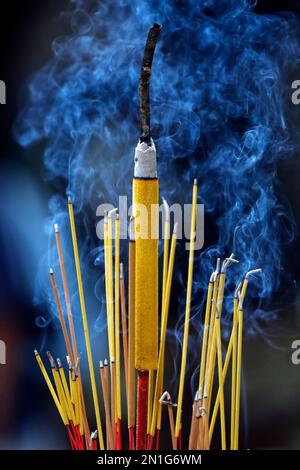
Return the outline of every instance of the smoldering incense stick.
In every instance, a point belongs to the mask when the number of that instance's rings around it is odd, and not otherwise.
[[[140,108],[141,136],[135,151],[133,190],[133,210],[136,211],[142,205],[145,209],[144,214],[139,219],[139,230],[136,234],[135,289],[135,366],[138,371],[137,416],[137,436],[136,443],[137,449],[142,450],[146,448],[147,400],[149,370],[156,369],[157,363],[158,335],[158,213],[152,216],[153,207],[158,208],[158,184],[156,162],[156,149],[151,138],[150,119],[150,80],[153,57],[161,26],[155,23],[148,33],[141,69],[140,82]],[[148,284],[145,290],[145,279],[148,279]]]

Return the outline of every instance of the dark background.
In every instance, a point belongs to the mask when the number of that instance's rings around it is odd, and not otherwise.
[[[46,236],[37,247],[34,240],[34,230],[41,230],[42,220],[47,214],[47,202],[52,187],[41,179],[42,158],[37,147],[34,156],[14,143],[11,130],[21,103],[22,90],[31,74],[51,58],[51,43],[55,37],[68,33],[65,23],[58,18],[69,2],[64,0],[46,2],[28,1],[8,2],[1,6],[0,53],[0,79],[5,81],[7,86],[7,104],[0,107],[0,287],[0,338],[7,344],[7,365],[0,365],[0,448],[63,448],[67,446],[64,431],[39,374],[33,356],[33,348],[54,341],[55,332],[36,327],[36,316],[42,314],[32,304],[33,275],[27,270],[26,257],[32,256],[37,268],[39,256],[46,248]],[[252,338],[246,342],[244,360],[244,383],[248,392],[244,397],[242,433],[245,447],[252,448],[300,449],[300,368],[291,363],[291,342],[300,336],[299,321],[298,282],[300,271],[296,254],[300,252],[299,236],[293,247],[295,256],[291,256],[290,262],[295,276],[295,296],[280,315],[269,336]],[[295,155],[293,159],[279,169],[282,184],[290,202],[298,225],[300,221],[299,177],[300,171],[299,156]],[[300,15],[299,1],[259,1],[257,11],[293,10]]]

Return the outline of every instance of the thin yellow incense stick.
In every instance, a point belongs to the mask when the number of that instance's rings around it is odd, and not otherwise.
[[[180,380],[178,398],[178,404],[176,417],[175,434],[176,439],[178,439],[180,431],[181,421],[182,406],[184,387],[187,354],[189,330],[190,310],[192,287],[193,272],[194,258],[194,244],[195,240],[196,220],[197,189],[197,180],[194,180],[193,190],[192,211],[190,242],[189,262],[187,290],[184,332],[183,345],[181,365],[180,376]]]
[[[68,204],[71,229],[73,246],[74,255],[76,270],[78,287],[81,309],[85,339],[86,347],[87,351],[88,361],[92,391],[98,433],[99,445],[101,450],[104,450],[104,445],[101,421],[96,383],[95,376],[93,360],[90,341],[87,317],[84,295],[78,248],[75,224],[72,201],[69,198]]]
[[[67,416],[69,422],[71,420],[70,411],[68,407],[67,401],[66,398],[60,378],[60,376],[55,364],[54,360],[48,350],[47,355],[50,362],[51,368],[51,369],[55,385],[58,397],[61,405],[64,411]]]
[[[116,365],[116,418],[120,420],[121,418],[121,380],[120,357],[120,220],[117,214],[115,224],[115,349],[116,357],[115,355]]]
[[[214,378],[214,373],[216,360],[217,348],[217,342],[215,325],[214,323],[214,327],[212,331],[212,338],[210,354],[209,360],[211,364],[211,373],[208,384],[208,406],[206,412],[209,418],[209,413],[212,393]],[[222,272],[223,270],[223,266],[219,278],[217,301],[215,308],[214,309],[212,305],[212,311],[213,309],[212,315],[215,315],[217,318],[216,311],[218,314],[221,318],[225,282],[226,276],[226,271]]]
[[[232,361],[231,394],[231,419],[230,442],[230,448],[232,451],[234,447],[235,421],[235,404],[236,382],[236,362],[237,356],[236,358],[237,346],[237,336],[238,314],[238,299],[237,294],[238,290],[237,290],[234,297],[233,318],[232,334],[233,336],[232,357]]]
[[[224,260],[222,265],[219,283],[217,301],[216,309],[221,319],[224,294],[224,290],[226,277],[226,273],[227,269],[230,265],[234,263],[238,263],[238,261],[232,257],[234,256],[233,252],[230,257]],[[211,403],[213,386],[214,378],[214,374],[216,359],[217,346],[216,337],[216,332],[214,328],[213,335],[211,351],[211,356],[209,360],[211,361],[211,369],[212,373],[210,377],[210,381],[208,383],[208,397],[207,404],[208,402],[206,413],[209,419],[210,411],[210,407]]]
[[[58,358],[57,360],[58,368],[64,392],[66,397],[67,403],[69,410],[71,418],[70,418],[73,423],[75,423],[75,417],[73,405],[72,405],[70,393],[65,374],[64,370],[61,363],[60,359]]]
[[[210,318],[208,334],[209,332],[208,340],[205,364],[205,369],[203,383],[203,389],[199,391],[203,394],[203,406],[205,410],[203,417],[199,422],[199,427],[202,426],[202,429],[199,429],[199,436],[198,440],[203,437],[204,448],[209,450],[209,437],[207,433],[209,429],[209,413],[208,415],[209,400],[208,396],[209,386],[212,380],[213,368],[212,359],[212,346],[214,334],[215,312],[217,303],[218,289],[220,277],[220,258],[217,259],[216,269],[213,275],[213,290],[212,297]]]
[[[163,312],[164,301],[165,297],[165,292],[167,279],[168,267],[169,250],[170,232],[170,210],[166,200],[163,198],[164,211],[165,215],[164,232],[164,243],[163,264],[163,268],[162,291],[162,299],[161,312]],[[163,321],[162,317],[162,313],[161,316],[161,326]]]
[[[80,409],[78,391],[78,376],[77,378],[75,374],[73,377],[73,389],[75,405],[75,416],[76,416],[74,425],[78,425],[80,420],[79,413],[80,415]]]
[[[76,377],[77,392],[78,406],[78,421],[80,434],[82,434],[83,428],[82,412],[81,408],[80,391],[80,378],[78,374]]]
[[[58,398],[51,381],[43,363],[43,362],[37,350],[34,351],[36,359],[44,378],[50,392],[63,423],[67,426],[68,424],[68,420],[67,416],[60,403]]]
[[[62,280],[65,299],[68,320],[71,339],[72,349],[72,356],[69,355],[71,361],[73,366],[75,365],[76,358],[78,358],[78,355],[76,339],[72,313],[70,297],[65,266],[62,247],[61,239],[59,229],[57,223],[54,226],[56,240],[59,259]],[[86,439],[86,445],[89,442],[90,432],[87,419],[84,398],[82,385],[82,381],[80,379],[80,387],[82,407],[84,416],[84,424]]]
[[[206,360],[207,347],[209,327],[211,307],[212,294],[213,288],[213,277],[216,273],[213,273],[210,279],[208,289],[205,318],[204,322],[203,331],[202,350],[201,354],[201,358],[199,378],[199,382],[198,389],[203,391],[204,383],[204,375]]]
[[[236,393],[235,402],[236,406],[235,411],[235,424],[234,429],[235,427],[234,438],[234,450],[238,450],[239,440],[239,428],[240,406],[240,402],[241,380],[242,356],[242,346],[243,324],[243,308],[240,300],[238,310],[238,333],[237,362],[236,385]]]
[[[199,405],[200,398],[199,397],[203,395],[204,383],[204,377],[206,361],[208,337],[210,320],[211,306],[212,295],[213,291],[214,281],[216,274],[214,271],[211,276],[208,287],[208,292],[207,296],[205,318],[204,320],[202,345],[200,366],[199,381],[198,390],[196,393],[193,408],[191,423],[189,442],[189,449],[196,449],[197,443],[197,436],[202,439],[202,431],[199,427],[203,425],[203,420],[197,417],[197,408]],[[198,428],[199,428],[199,433],[197,432]]]
[[[126,306],[125,289],[124,272],[123,267],[123,263],[120,263],[120,288],[121,310],[122,336],[123,350],[124,368],[125,380],[126,402],[127,404],[128,396],[128,332],[127,323]]]
[[[112,439],[111,421],[110,416],[109,394],[109,390],[108,381],[107,383],[108,376],[106,372],[108,372],[108,365],[107,361],[105,367],[102,361],[100,361],[100,374],[102,389],[105,413],[106,423],[106,434],[107,450],[111,450],[113,446]]]
[[[106,302],[106,306],[107,324],[108,342],[109,352],[109,356],[112,357],[113,356],[112,352],[111,335],[111,320],[110,309],[109,300],[108,281],[109,277],[108,268],[108,221],[107,212],[105,212],[104,219],[104,256],[105,278],[105,282]]]
[[[64,338],[65,344],[67,351],[68,354],[71,359],[73,363],[73,359],[71,346],[68,333],[62,308],[58,291],[56,280],[53,269],[51,267],[50,269],[50,277],[54,294],[59,315],[61,325]]]
[[[204,385],[209,383],[209,377],[208,377],[211,368],[212,346],[214,334],[215,313],[217,302],[218,290],[220,275],[219,258],[217,262],[217,267],[214,275],[213,282],[213,290],[211,306],[211,310],[209,328],[209,332],[207,348],[207,353],[205,367],[204,381]]]
[[[151,434],[150,433],[151,426],[151,422],[153,406],[153,396],[154,376],[154,371],[150,369],[149,374],[148,388],[147,415],[147,435]]]
[[[107,250],[107,260],[108,268],[107,272],[108,276],[108,300],[110,332],[111,353],[111,357],[115,358],[115,345],[114,320],[113,297],[113,249],[112,242],[113,238],[112,227],[113,227],[112,220],[112,211],[110,211],[108,215],[108,227]]]
[[[222,450],[226,450],[226,436],[225,413],[224,390],[224,386],[222,372],[222,353],[221,334],[220,317],[217,309],[217,316],[215,321],[216,335],[217,350],[218,370],[219,389],[220,397],[220,410],[221,432],[221,440]]]
[[[62,280],[64,293],[67,312],[69,326],[71,338],[72,348],[72,356],[69,356],[74,366],[75,361],[78,356],[76,339],[75,334],[75,330],[73,320],[70,297],[67,279],[65,266],[63,254],[60,234],[59,229],[57,224],[55,224],[54,227],[56,240],[59,259]]]
[[[163,202],[165,218],[164,225],[164,242],[163,265],[163,271],[162,294],[161,317],[161,335],[162,333],[163,313],[163,309],[165,298],[165,294],[167,278],[168,270],[169,249],[170,233],[170,211],[169,206],[166,200],[162,198]],[[162,410],[162,406],[159,401],[157,419],[157,424],[156,426],[157,430],[161,430]],[[159,392],[159,396],[161,396],[163,389],[163,381],[161,381]],[[165,374],[163,369],[162,371],[162,376]],[[164,370],[164,364],[163,365]]]
[[[233,331],[231,334],[228,346],[224,364],[223,371],[223,378],[224,382],[225,382],[229,366],[232,353],[233,345]],[[211,441],[215,425],[219,407],[220,401],[220,396],[218,392],[216,399],[213,412],[209,430],[210,440]],[[248,279],[250,275],[256,274],[262,271],[259,267],[259,269],[252,270],[247,273],[245,277],[241,294],[241,300],[242,304],[243,304],[246,293],[248,283]]]
[[[128,261],[128,406],[127,410],[128,418],[128,427],[130,428],[135,427],[135,244],[134,235],[135,231],[134,226],[134,219],[131,217],[129,229],[130,235]]]
[[[165,300],[163,314],[163,321],[161,335],[161,341],[160,345],[158,363],[154,396],[153,405],[153,409],[151,425],[150,434],[153,438],[155,433],[155,428],[157,421],[157,417],[158,407],[160,396],[159,394],[161,383],[163,383],[163,375],[162,377],[164,359],[165,343],[168,317],[170,296],[172,283],[173,271],[175,255],[176,248],[177,232],[177,224],[175,224],[172,237],[170,254],[166,287],[165,296]]]
[[[116,412],[116,405],[115,407],[116,399],[116,386],[115,382],[116,378],[115,367],[115,360],[116,359],[112,358],[110,363],[111,383],[111,421],[112,425],[113,443],[113,449],[115,449],[116,441],[116,425],[117,421]]]

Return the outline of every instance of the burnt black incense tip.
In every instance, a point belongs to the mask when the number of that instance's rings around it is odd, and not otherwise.
[[[152,63],[157,42],[159,34],[161,29],[161,25],[154,23],[154,25],[150,28],[147,39],[145,47],[141,70],[140,81],[140,111],[141,131],[140,142],[145,142],[150,145],[151,141],[150,114],[150,85],[151,71]]]

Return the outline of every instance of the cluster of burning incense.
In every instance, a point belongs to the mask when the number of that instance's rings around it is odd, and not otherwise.
[[[128,289],[127,297],[124,276],[124,267],[120,259],[120,221],[117,208],[104,215],[104,259],[108,346],[109,359],[101,360],[99,367],[105,416],[105,435],[103,434],[96,377],[91,347],[72,200],[68,200],[69,218],[81,311],[97,430],[90,434],[86,411],[81,372],[63,251],[59,228],[55,226],[56,242],[68,324],[66,324],[54,270],[49,271],[67,353],[68,380],[59,358],[56,362],[48,352],[54,382],[54,386],[37,351],[36,358],[61,418],[67,430],[72,449],[101,449],[120,450],[127,447],[127,442],[122,435],[122,422],[125,422],[122,407],[122,396],[126,396],[127,409],[128,445],[130,450],[152,449],[156,438],[155,448],[159,450],[163,407],[167,406],[172,448],[210,449],[217,418],[220,412],[221,449],[227,449],[224,385],[229,366],[232,361],[230,449],[238,449],[242,352],[243,304],[250,275],[261,270],[250,271],[235,291],[233,306],[233,324],[224,364],[221,331],[221,317],[227,268],[238,261],[232,255],[221,264],[220,259],[208,285],[198,389],[193,406],[188,446],[182,443],[182,427],[183,401],[187,362],[195,245],[198,183],[195,179],[193,186],[185,317],[179,385],[177,403],[172,402],[170,394],[164,390],[166,339],[177,237],[177,223],[173,228],[172,237],[170,233],[170,210],[167,202],[163,199],[164,217],[163,235],[164,243],[160,329],[158,325],[158,251],[159,217],[158,205],[159,197],[156,163],[156,149],[150,134],[150,122],[149,87],[152,61],[160,27],[155,24],[149,31],[142,65],[140,91],[141,136],[135,151],[133,189],[133,211],[129,226]],[[218,378],[217,392],[214,383],[215,374]],[[122,394],[122,377],[125,383],[125,389]]]

